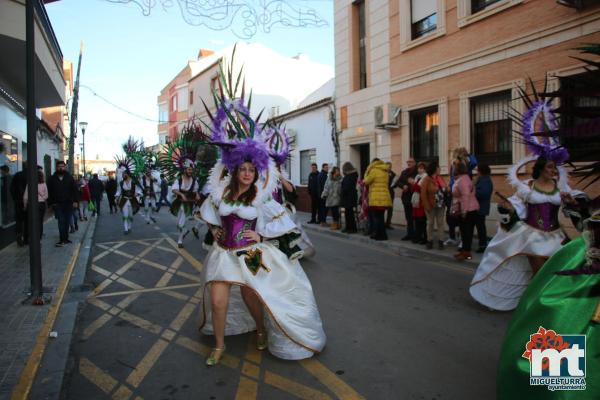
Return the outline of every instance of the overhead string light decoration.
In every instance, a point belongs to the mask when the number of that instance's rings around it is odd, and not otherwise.
[[[313,8],[300,5],[288,0],[104,0],[111,3],[127,4],[131,3],[137,5],[145,16],[149,16],[154,8],[160,6],[165,12],[177,7],[185,22],[193,26],[204,26],[211,30],[220,31],[229,29],[233,34],[242,39],[250,39],[260,31],[264,33],[270,33],[273,27],[278,25],[285,28],[295,28],[324,27],[330,24]]]

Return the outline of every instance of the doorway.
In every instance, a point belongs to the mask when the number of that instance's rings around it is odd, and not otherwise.
[[[370,143],[362,143],[364,144],[350,145],[350,160],[354,165],[358,167],[359,174],[361,179],[363,179],[367,168],[370,163]]]

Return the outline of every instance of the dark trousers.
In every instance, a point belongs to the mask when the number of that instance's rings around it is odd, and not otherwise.
[[[345,230],[348,232],[355,232],[357,231],[356,220],[355,216],[354,209],[353,207],[344,207],[345,217],[345,224],[346,222]]]
[[[447,207],[446,220],[448,226],[449,234],[449,238],[453,240],[456,240],[456,228],[459,227],[460,223],[459,218],[455,217],[456,216],[451,215],[449,211],[450,207]]]
[[[412,214],[412,204],[409,202],[403,202],[403,205],[406,222],[407,230],[407,236],[411,239],[415,237],[415,227],[414,220]]]
[[[15,203],[15,222],[16,238],[18,242],[24,243],[28,243],[28,215],[26,210],[21,203]]]
[[[421,216],[423,217],[413,217],[414,222],[415,226],[415,233],[413,239],[413,241],[418,242],[427,241],[426,230],[427,220],[425,216]]]
[[[373,231],[372,238],[378,240],[387,240],[388,238],[385,225],[385,220],[384,216],[385,210],[372,210]]]
[[[487,245],[487,231],[485,221],[487,216],[479,214],[477,216],[475,227],[476,226],[478,238],[479,240],[479,247],[486,247]]]
[[[167,193],[161,193],[160,196],[158,203],[158,210],[163,204],[167,204],[170,208],[171,205],[169,201],[167,199]]]
[[[55,214],[56,219],[57,217],[58,223],[59,233],[61,242],[64,242],[68,240],[69,226],[74,216],[74,212],[73,207],[71,203],[59,203],[54,206]]]
[[[115,200],[115,196],[113,195],[108,195],[107,197],[108,199],[110,211],[112,213],[114,209],[115,214],[117,211],[117,206]]]
[[[318,218],[318,222],[322,223],[326,223],[327,214],[326,199],[321,198],[320,200],[319,198],[319,207]]]
[[[465,216],[460,218],[460,229],[462,244],[462,250],[465,251],[470,252],[471,250],[474,228],[477,220],[478,215],[478,211],[471,211],[467,212]]]
[[[95,209],[95,210],[92,215],[100,215],[100,206],[102,197],[101,196],[99,197],[93,197],[91,201],[93,202]]]
[[[327,208],[331,210],[332,217],[334,222],[338,222],[340,221],[340,217],[339,206],[332,206],[334,207],[329,207]]]
[[[386,211],[386,218],[385,223],[387,227],[391,226],[391,223],[393,215],[393,204],[392,207],[388,208]]]
[[[311,222],[317,222],[317,215],[319,211],[319,198],[316,196],[312,196],[311,194]]]

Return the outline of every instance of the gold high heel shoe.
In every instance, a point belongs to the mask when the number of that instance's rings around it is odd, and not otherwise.
[[[257,345],[257,349],[261,351],[267,349],[268,345],[268,343],[266,333],[257,333],[257,339],[256,337]]]
[[[224,346],[221,348],[213,348],[209,356],[206,360],[206,365],[209,366],[213,366],[219,363],[225,351],[226,347]]]

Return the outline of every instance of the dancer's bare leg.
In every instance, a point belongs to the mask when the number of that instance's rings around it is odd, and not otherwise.
[[[230,292],[230,284],[222,282],[211,283],[211,298],[212,320],[215,338],[215,348],[224,349],[224,337],[226,318]]]
[[[258,297],[254,291],[246,287],[242,286],[241,291],[242,297],[256,324],[258,334],[263,334],[265,331],[264,321],[264,317],[262,305]]]

